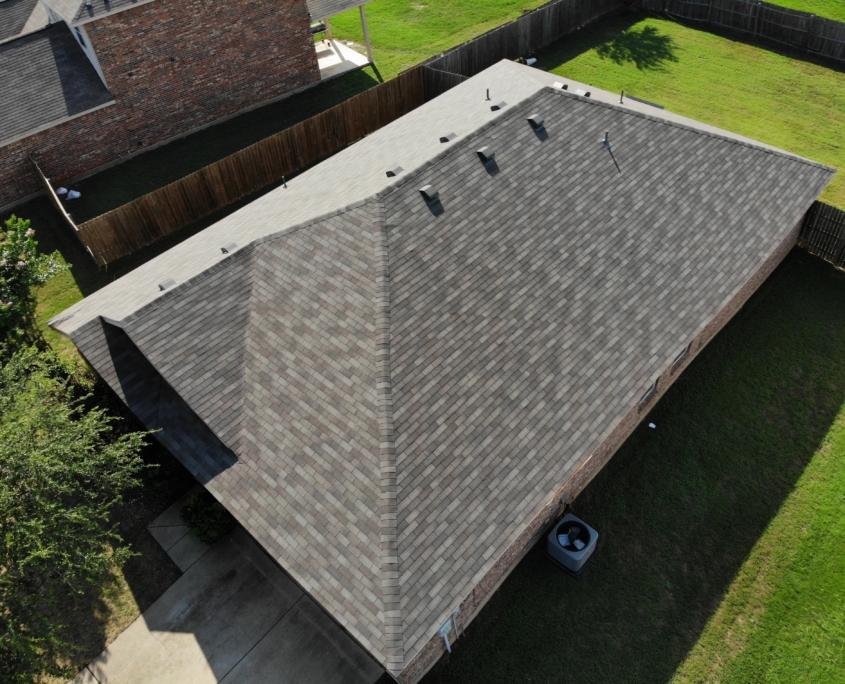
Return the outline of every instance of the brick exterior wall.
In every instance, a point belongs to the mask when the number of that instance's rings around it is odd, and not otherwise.
[[[545,534],[551,525],[563,514],[563,502],[572,502],[606,464],[647,415],[649,410],[668,389],[680,373],[739,310],[763,282],[783,260],[796,243],[801,224],[800,222],[746,283],[691,341],[686,358],[667,366],[660,375],[656,391],[646,406],[635,405],[611,432],[594,453],[575,471],[517,539],[497,560],[494,565],[461,603],[458,620],[460,630],[475,617],[497,589],[526,554]],[[402,684],[416,684],[446,651],[441,637],[435,634],[412,661],[403,670],[399,679]],[[453,630],[449,635],[450,643],[455,644],[456,636]]]
[[[206,0],[157,0],[84,25],[116,103],[13,143],[0,150],[0,207],[43,189],[28,157],[35,156],[47,176],[60,182],[238,111],[320,80],[305,0],[238,0],[223,3]]]

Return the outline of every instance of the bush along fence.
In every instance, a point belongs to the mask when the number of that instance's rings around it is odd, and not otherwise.
[[[845,268],[845,212],[832,206],[816,201],[806,215],[796,244],[831,263],[838,268]]]
[[[703,22],[712,25],[726,28],[800,49],[838,61],[845,61],[845,24],[808,13],[789,9],[765,2],[753,0],[643,0],[642,7],[648,10],[666,13],[682,19]]]
[[[238,200],[277,182],[329,156],[400,117],[471,76],[501,60],[525,56],[600,17],[623,6],[623,0],[557,0],[527,13],[515,20],[406,71],[396,77],[317,115],[241,150],[183,178],[78,226],[77,233],[98,264],[103,265],[130,254]]]

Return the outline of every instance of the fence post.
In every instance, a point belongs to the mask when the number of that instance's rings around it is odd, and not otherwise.
[[[711,21],[711,17],[713,4],[714,0],[709,0],[707,18],[706,23],[709,25]]]

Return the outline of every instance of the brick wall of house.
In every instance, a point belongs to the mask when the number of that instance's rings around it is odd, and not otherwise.
[[[115,104],[0,148],[0,207],[42,189],[28,157],[33,154],[49,178],[62,181],[245,108],[276,97],[319,80],[319,70],[310,30],[305,0],[232,0],[224,3],[207,0],[158,0],[85,24]]]
[[[461,628],[474,618],[496,590],[526,554],[545,534],[549,528],[563,513],[563,502],[571,502],[606,464],[647,415],[649,410],[668,389],[681,372],[738,311],[765,280],[783,260],[795,244],[801,225],[800,221],[793,230],[747,282],[690,342],[689,351],[686,358],[665,368],[658,379],[658,390],[646,407],[634,406],[611,432],[597,449],[561,487],[556,494],[534,518],[526,529],[497,560],[494,565],[461,603],[458,620]],[[412,661],[403,670],[400,677],[402,684],[416,684],[446,651],[441,637],[435,634]],[[452,632],[449,637],[451,643],[455,644],[456,635]],[[453,648],[461,648],[458,642]]]

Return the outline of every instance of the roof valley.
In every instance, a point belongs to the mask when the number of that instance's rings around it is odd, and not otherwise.
[[[396,454],[394,439],[390,350],[390,274],[388,240],[384,203],[378,202],[373,208],[375,232],[377,236],[375,260],[376,272],[376,330],[375,345],[377,376],[378,423],[379,429],[381,486],[380,492],[381,556],[382,595],[384,606],[384,653],[386,657],[385,665],[391,672],[399,674],[404,666],[404,628],[401,610],[401,598],[399,582],[399,559],[398,555]]]

